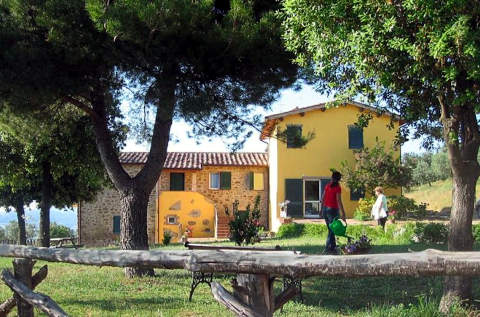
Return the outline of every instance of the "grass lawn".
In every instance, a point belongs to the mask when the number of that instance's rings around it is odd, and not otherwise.
[[[226,309],[215,301],[206,284],[201,284],[197,287],[192,302],[188,302],[191,279],[190,274],[184,270],[156,270],[156,276],[151,278],[125,279],[121,268],[99,267],[57,263],[48,263],[49,269],[48,278],[36,289],[54,299],[70,316],[233,316]],[[442,277],[380,277],[347,279],[311,277],[303,281],[304,304],[290,301],[284,306],[283,313],[277,312],[279,316],[441,316],[436,309],[442,292]],[[324,249],[325,238],[311,236],[288,239],[273,239],[264,241],[256,245],[265,247],[277,245],[311,254],[319,254]],[[427,245],[411,244],[403,239],[376,239],[371,253],[386,253],[420,251],[429,248],[446,249],[441,245]],[[0,287],[0,299],[4,300],[10,296],[11,292],[3,283]],[[229,276],[216,276],[215,279],[229,289]],[[11,258],[0,258],[0,268],[11,268]],[[469,312],[453,307],[451,316],[467,316]],[[474,297],[480,299],[480,287],[477,280],[475,284]],[[45,262],[37,261],[34,271],[38,270]],[[183,249],[182,245],[172,245],[167,249]],[[281,283],[277,282],[276,289],[280,291]],[[480,246],[476,245],[477,251]]]

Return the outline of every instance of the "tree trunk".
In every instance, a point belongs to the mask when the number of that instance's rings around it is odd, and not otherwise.
[[[235,297],[242,300],[242,302],[252,309],[259,316],[273,316],[274,308],[273,282],[268,274],[238,274],[236,278],[236,282],[233,286]]]
[[[108,122],[105,101],[105,91],[99,86],[92,94],[94,115],[92,117],[94,124],[97,147],[106,170],[116,189],[121,193],[122,198],[121,245],[124,250],[148,250],[147,219],[147,209],[149,195],[154,188],[160,176],[166,157],[175,102],[175,82],[166,82],[162,84],[157,84],[158,102],[151,144],[151,149],[144,167],[135,177],[130,177],[122,167],[112,141],[112,135],[108,128]],[[153,269],[146,270],[139,268],[127,268],[125,272],[127,277],[131,277],[143,275],[153,275]]]
[[[148,250],[147,217],[147,210],[149,193],[143,193],[140,191],[133,190],[130,192],[122,194],[121,221],[121,245],[123,250]],[[144,275],[153,276],[155,272],[151,269],[136,267],[129,267],[124,270],[127,277],[143,276]]]
[[[455,107],[447,104],[443,96],[438,97],[441,108],[441,118],[443,129],[443,137],[448,151],[448,155],[452,173],[453,188],[452,193],[452,208],[450,218],[448,245],[448,251],[471,251],[473,247],[472,219],[475,201],[475,191],[476,183],[480,174],[480,168],[477,158],[480,142],[480,136],[474,106],[467,104]],[[472,295],[472,281],[470,276],[447,276],[444,281],[444,290],[440,305],[440,311],[447,313],[453,304],[470,299]]]
[[[17,200],[16,208],[17,218],[19,229],[19,235],[18,239],[20,245],[26,245],[26,231],[25,220],[24,201],[23,196],[20,196]]]
[[[51,172],[51,167],[50,162],[44,162],[42,168],[42,194],[40,206],[40,224],[39,233],[41,242],[41,246],[46,247],[50,247],[50,211],[52,198],[52,194],[53,178]]]
[[[472,222],[473,211],[475,199],[475,185],[478,178],[478,171],[464,167],[464,173],[453,176],[453,195],[449,229],[448,251],[471,251],[473,247]],[[468,276],[446,276],[444,282],[444,291],[440,305],[441,312],[448,312],[453,303],[470,299],[472,295],[472,279]]]

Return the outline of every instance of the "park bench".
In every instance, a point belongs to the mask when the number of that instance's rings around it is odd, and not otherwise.
[[[236,246],[216,246],[201,244],[193,244],[186,241],[184,246],[190,250],[227,250],[250,251],[289,251],[282,249],[278,244],[273,248],[248,247]],[[213,280],[213,272],[206,272],[192,271],[192,282],[189,297],[189,301],[191,301],[196,287],[201,283],[207,283],[211,288],[211,284]],[[282,289],[284,290],[288,289],[292,285],[298,289],[299,293],[300,301],[303,302],[302,285],[301,279],[294,278],[287,276],[283,276],[283,285]],[[300,254],[300,252],[291,250],[292,254]]]
[[[71,244],[76,250],[78,247],[78,246],[75,242],[76,238],[72,237],[62,237],[60,238],[51,238],[50,241],[53,245],[54,247],[58,248],[65,247],[64,244],[67,243],[71,243]]]

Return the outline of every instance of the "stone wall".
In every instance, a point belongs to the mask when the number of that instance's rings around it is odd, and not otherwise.
[[[158,191],[168,191],[170,186],[170,172],[185,173],[185,190],[199,192],[214,203],[217,211],[220,215],[224,214],[225,207],[231,208],[235,200],[239,201],[239,209],[243,211],[249,203],[252,207],[256,197],[260,194],[262,212],[260,222],[268,229],[268,167],[213,166],[206,166],[201,170],[163,170],[159,182],[150,195],[148,207],[148,234],[150,243],[155,243],[155,225],[157,217],[157,201]],[[113,216],[120,216],[120,196],[114,188],[104,190],[98,194],[96,200],[90,203],[82,202],[79,213],[79,229],[80,243],[87,245],[106,245],[119,240],[119,235],[113,233]],[[210,172],[231,172],[231,190],[209,189]],[[247,183],[248,172],[263,173],[264,183],[264,190],[249,190]],[[139,172],[142,166],[129,164],[124,166],[131,177]]]
[[[121,208],[120,195],[115,188],[107,188],[97,194],[96,200],[89,202],[81,202],[79,209],[78,222],[78,231],[81,244],[93,246],[99,246],[119,243],[119,234],[113,234],[113,217],[121,215],[120,206]],[[155,234],[156,204],[157,196],[157,190],[155,186],[150,195],[147,214],[148,232],[149,242],[154,244]],[[130,176],[136,175],[140,170],[143,165],[134,165],[131,164],[123,166]]]

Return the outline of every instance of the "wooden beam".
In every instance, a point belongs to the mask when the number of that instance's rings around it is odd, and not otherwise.
[[[32,289],[35,289],[46,277],[48,273],[48,269],[47,264],[40,268],[40,269],[32,278]],[[15,297],[11,297],[5,301],[0,305],[0,317],[6,317],[9,312],[15,307],[16,303]]]
[[[299,292],[299,289],[294,285],[292,285],[280,294],[275,297],[274,304],[274,311],[278,310],[279,309],[286,303],[291,299],[296,296]]]
[[[159,250],[148,251],[142,250],[114,250],[90,250],[88,249],[78,250],[63,248],[52,248],[34,247],[15,245],[0,245],[0,256],[11,257],[19,257],[36,259],[54,262],[60,262],[78,264],[101,266],[127,267],[136,266],[152,268],[177,269],[184,268],[185,263],[192,254],[192,252],[198,252],[200,251],[178,250],[169,250],[171,251]]]
[[[14,279],[23,285],[24,285],[25,289],[30,290],[32,289],[32,272],[34,263],[31,259],[23,258],[16,258],[11,262],[13,262],[14,272]],[[18,316],[25,317],[34,317],[34,308],[32,304],[28,301],[23,299],[23,297],[18,292],[14,292],[14,297],[16,301]]]
[[[225,289],[222,285],[217,282],[211,282],[211,290],[214,297],[218,302],[222,304],[238,316],[244,316],[263,317],[263,315],[259,314],[249,307],[244,303]]]
[[[480,276],[480,252],[448,252],[429,249],[421,252],[382,254],[352,255],[338,256],[296,254],[279,251],[273,252],[267,251],[213,250],[173,250],[133,251],[55,249],[14,245],[0,245],[0,256],[11,257],[22,257],[50,261],[102,266],[113,266],[120,267],[137,266],[170,269],[185,268],[191,271],[222,273],[268,274],[272,276],[289,276],[293,278],[315,276],[331,276],[354,277],[379,276],[404,276],[463,275]]]
[[[24,284],[15,279],[11,273],[8,270],[4,269],[1,274],[0,277],[15,293],[22,297],[22,299],[26,301],[32,305],[37,307],[44,312],[49,316],[58,317],[64,317],[69,316],[48,296],[40,293],[36,293],[31,290]]]

